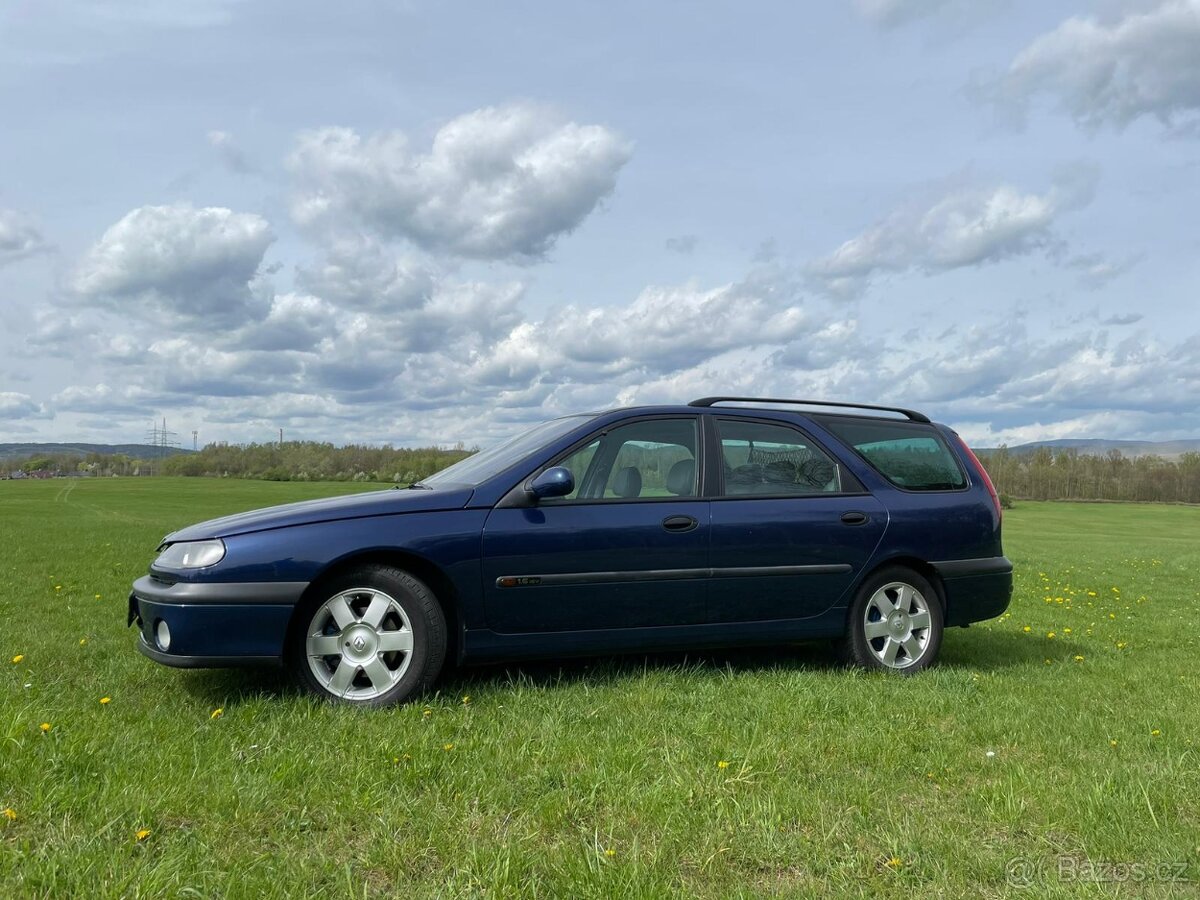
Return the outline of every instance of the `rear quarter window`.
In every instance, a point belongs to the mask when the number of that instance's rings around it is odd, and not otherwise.
[[[908,491],[943,491],[964,489],[967,485],[965,474],[940,434],[931,426],[918,423],[862,420],[820,417],[821,424],[847,444],[873,468],[895,485]]]

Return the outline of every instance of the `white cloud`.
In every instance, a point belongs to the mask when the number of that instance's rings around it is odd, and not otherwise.
[[[620,378],[628,385],[633,379],[686,368],[698,361],[740,347],[781,344],[821,326],[792,299],[790,286],[775,273],[762,272],[736,283],[704,290],[694,283],[672,286],[649,286],[626,306],[580,308],[568,305],[539,322],[522,322],[472,365],[470,377],[484,384],[509,387],[532,378],[547,377],[558,380],[602,381]]]
[[[0,392],[0,419],[7,420],[42,418],[53,418],[52,413],[41,403],[36,401],[27,394],[12,392]]]
[[[1113,435],[1123,435],[1151,429],[1160,424],[1153,416],[1125,411],[1102,411],[1056,420],[1036,419],[1020,425],[1005,425],[987,421],[966,421],[955,424],[956,431],[974,448],[984,447],[993,448],[1005,444],[1011,447],[1031,442],[1077,438],[1088,439]]]
[[[29,217],[15,210],[0,209],[0,267],[50,249],[49,245]]]
[[[272,296],[269,312],[263,320],[247,324],[231,335],[231,343],[240,349],[271,351],[293,350],[298,351],[311,351],[335,329],[341,313],[337,307],[318,297],[305,294],[287,293]]]
[[[233,173],[243,175],[256,173],[258,169],[236,142],[232,134],[222,130],[212,130],[207,133],[207,140],[224,166]]]
[[[155,411],[153,395],[141,387],[133,386],[114,388],[104,382],[94,385],[75,385],[67,387],[53,396],[51,403],[56,410],[70,412],[96,413],[111,415],[152,416]]]
[[[834,296],[853,296],[863,291],[877,274],[919,271],[927,275],[963,267],[985,265],[1058,245],[1052,228],[1060,214],[1081,208],[1090,202],[1094,189],[1095,174],[1085,168],[1062,180],[1044,194],[1024,192],[1007,184],[989,187],[956,187],[930,201],[909,203],[837,248],[833,253],[810,263],[806,269],[812,281]]]
[[[693,234],[686,234],[668,238],[665,242],[665,249],[672,252],[687,256],[692,254],[695,250],[699,242],[698,236]]]
[[[1099,289],[1118,278],[1143,259],[1143,254],[1131,254],[1116,260],[1099,253],[1091,253],[1072,257],[1065,262],[1067,266],[1079,272],[1078,280],[1081,286],[1090,289]]]
[[[1144,316],[1138,313],[1126,313],[1122,314],[1113,314],[1101,320],[1101,324],[1113,326],[1121,326],[1134,324],[1142,320]]]
[[[869,22],[882,29],[898,28],[921,20],[936,19],[942,24],[957,30],[973,25],[1010,5],[1010,0],[855,0],[854,5],[860,15]]]
[[[265,303],[251,288],[266,251],[274,238],[265,218],[218,207],[196,209],[187,205],[167,206],[146,206],[133,210],[108,229],[84,257],[75,274],[73,285],[80,297],[119,306],[137,302],[150,311],[164,312],[218,329],[264,311]]]
[[[1016,56],[1008,69],[998,80],[979,87],[979,94],[1022,118],[1035,96],[1048,95],[1081,126],[1094,131],[1107,124],[1120,130],[1141,117],[1152,117],[1172,129],[1187,130],[1200,124],[1200,0],[1169,0],[1149,9],[1135,10],[1110,23],[1083,16],[1072,17],[1036,39]]]
[[[416,254],[396,251],[375,240],[356,237],[335,240],[330,243],[322,262],[314,266],[301,266],[297,272],[297,281],[302,288],[344,308],[359,310],[395,310],[417,308],[424,304],[433,293],[440,274],[430,260]]]
[[[855,5],[862,16],[875,24],[885,27],[893,27],[936,14],[956,0],[855,0]]]
[[[292,212],[302,225],[329,221],[371,231],[385,238],[405,238],[428,250],[481,259],[531,259],[543,256],[560,236],[574,230],[614,188],[618,172],[631,156],[631,145],[604,126],[563,122],[542,107],[523,104],[481,109],[451,120],[436,133],[429,153],[414,152],[407,135],[396,130],[363,137],[349,128],[327,128],[302,135],[287,162],[299,185]]]

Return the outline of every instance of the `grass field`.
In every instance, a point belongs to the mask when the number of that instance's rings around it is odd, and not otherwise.
[[[824,647],[487,668],[454,674],[426,701],[379,713],[314,703],[273,672],[182,672],[154,665],[135,651],[135,633],[125,628],[126,594],[164,532],[192,521],[256,506],[360,489],[353,485],[149,479],[0,483],[0,896],[702,896],[1188,896],[1200,893],[1200,675],[1200,508],[1130,505],[1023,504],[1006,515],[1006,548],[1017,567],[1017,593],[1008,616],[947,635],[939,668],[911,680],[836,669]]]

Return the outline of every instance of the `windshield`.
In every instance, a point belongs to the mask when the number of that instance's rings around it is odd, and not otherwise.
[[[497,445],[481,451],[421,481],[421,486],[436,487],[452,484],[461,485],[478,485],[501,473],[537,449],[576,428],[592,416],[575,415],[544,422]]]

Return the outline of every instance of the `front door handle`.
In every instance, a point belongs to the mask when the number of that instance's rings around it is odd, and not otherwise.
[[[868,515],[859,511],[848,511],[840,517],[841,522],[848,525],[862,525],[869,521]]]
[[[697,519],[691,516],[685,515],[673,515],[667,517],[662,521],[662,525],[665,530],[672,532],[689,532],[695,529],[699,524]]]

